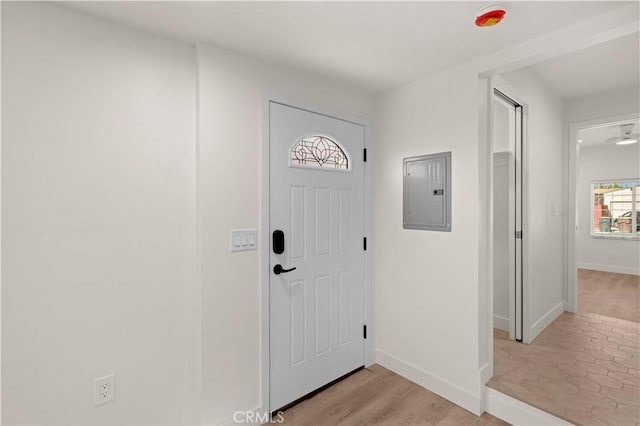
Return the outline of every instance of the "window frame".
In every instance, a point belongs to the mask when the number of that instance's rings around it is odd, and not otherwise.
[[[590,197],[590,229],[589,233],[591,238],[598,239],[621,240],[640,240],[640,233],[638,230],[639,223],[637,219],[639,209],[637,205],[640,200],[637,196],[638,188],[640,188],[640,178],[634,178],[630,179],[608,179],[591,181],[589,185]],[[594,212],[595,200],[594,185],[601,184],[612,184],[614,183],[631,184],[631,231],[630,233],[610,232],[595,232],[596,224],[594,219],[595,215]],[[613,226],[613,220],[618,218],[611,217]]]

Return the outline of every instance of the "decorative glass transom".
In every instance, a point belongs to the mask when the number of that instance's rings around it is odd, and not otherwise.
[[[321,168],[329,168],[345,170],[349,170],[349,160],[343,149],[339,146],[337,142],[325,136],[311,136],[302,139],[294,145],[291,151],[291,165]]]

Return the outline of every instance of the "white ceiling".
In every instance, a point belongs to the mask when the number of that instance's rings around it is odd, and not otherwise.
[[[101,2],[63,2],[71,7],[127,25],[187,42],[205,42],[277,63],[337,79],[373,92],[387,89],[438,71],[470,61],[506,47],[629,4],[615,1],[541,1],[537,2],[519,1],[506,2],[508,13],[502,24],[491,28],[476,28],[473,23],[477,10],[492,2],[402,2],[398,1],[376,2],[221,2],[107,1]]]
[[[640,46],[638,32],[631,35],[603,43],[534,65],[531,68],[543,81],[563,99],[571,99],[621,88],[640,85]]]
[[[612,147],[618,147],[614,144],[606,144],[606,139],[613,137],[620,137],[621,133],[620,124],[609,126],[605,126],[582,129],[578,132],[578,139],[581,140],[580,147],[583,148],[595,146],[608,145]],[[634,125],[632,133],[639,133],[639,125],[638,121],[633,121]]]

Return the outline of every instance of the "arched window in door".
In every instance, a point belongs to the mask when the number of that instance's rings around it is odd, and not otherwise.
[[[292,148],[290,154],[290,164],[294,166],[329,169],[348,170],[350,166],[349,158],[344,149],[340,146],[338,142],[326,136],[314,135],[313,136],[305,137],[299,140]]]

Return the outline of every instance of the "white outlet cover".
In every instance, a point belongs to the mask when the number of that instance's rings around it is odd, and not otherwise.
[[[95,406],[99,406],[109,402],[113,401],[115,397],[115,374],[111,374],[106,376],[94,379],[94,396]]]

